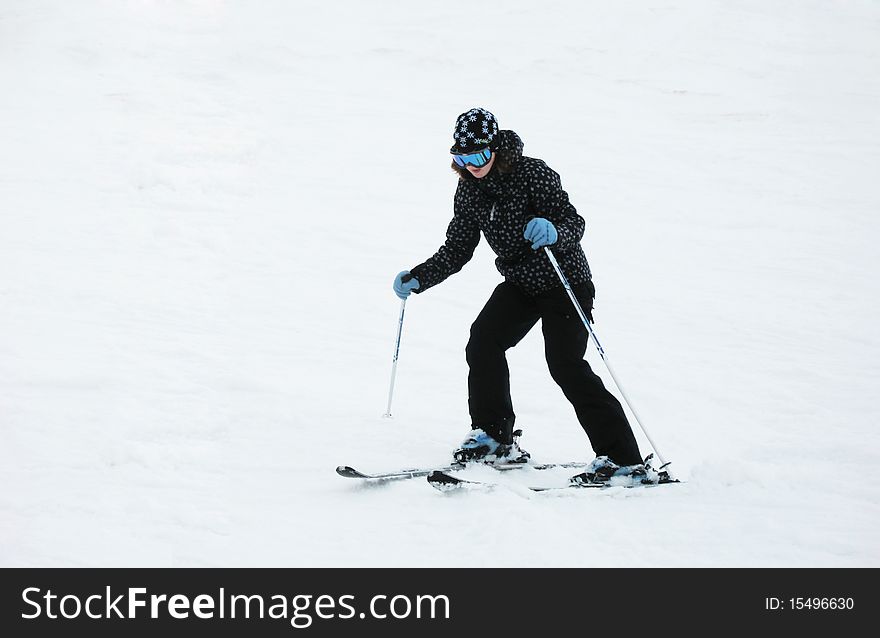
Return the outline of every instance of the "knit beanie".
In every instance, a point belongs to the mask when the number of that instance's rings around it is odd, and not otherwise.
[[[497,137],[499,130],[498,122],[494,115],[484,108],[476,107],[458,116],[453,135],[455,141],[449,152],[456,154],[468,154],[493,146],[493,142]]]

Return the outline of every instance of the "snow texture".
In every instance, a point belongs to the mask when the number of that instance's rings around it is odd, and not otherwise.
[[[0,8],[0,491],[0,563],[4,566],[880,566],[880,486],[871,476],[878,451],[880,170],[880,7],[876,2],[758,1],[475,3],[463,21],[458,4],[391,1],[5,1]],[[456,187],[448,155],[456,115],[478,105],[489,109],[557,172],[588,227],[583,241],[597,287],[596,330],[627,393],[682,484],[654,490],[610,489],[531,493],[524,484],[564,482],[571,470],[497,474],[479,467],[462,476],[503,481],[508,488],[442,495],[420,479],[374,486],[336,476],[339,463],[370,471],[445,462],[468,428],[464,351],[469,325],[499,279],[484,241],[462,273],[408,302],[391,420],[384,418],[399,304],[390,287],[394,274],[430,256],[442,241]],[[521,441],[537,462],[591,460],[589,444],[544,364],[540,331],[535,329],[509,356]],[[590,364],[610,383],[592,346]]]

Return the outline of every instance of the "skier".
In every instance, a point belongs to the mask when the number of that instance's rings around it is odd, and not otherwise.
[[[562,187],[559,175],[542,160],[523,156],[523,142],[513,130],[499,130],[497,119],[488,110],[477,107],[458,116],[453,134],[452,167],[459,179],[454,198],[454,215],[448,227],[445,242],[430,259],[395,276],[393,289],[402,300],[412,292],[422,293],[459,271],[472,257],[482,233],[497,256],[496,266],[503,278],[472,325],[465,356],[469,367],[467,396],[472,429],[453,456],[458,462],[526,462],[530,455],[518,445],[521,430],[514,430],[515,416],[511,400],[506,350],[515,346],[541,320],[549,373],[572,405],[597,457],[584,474],[590,480],[606,480],[615,475],[644,472],[638,446],[620,403],[606,388],[584,359],[589,336],[542,247],[550,245],[576,296],[591,322],[595,291],[581,242],[585,224]]]

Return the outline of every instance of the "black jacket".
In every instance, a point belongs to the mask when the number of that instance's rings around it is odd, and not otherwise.
[[[532,296],[562,285],[543,250],[534,251],[523,235],[525,225],[532,217],[544,217],[553,223],[558,233],[558,241],[550,247],[572,286],[591,279],[589,266],[580,243],[586,223],[569,201],[567,193],[562,189],[559,175],[541,160],[522,156],[523,142],[514,131],[504,130],[499,133],[500,139],[495,167],[482,180],[466,176],[459,180],[454,200],[454,216],[448,227],[445,243],[431,258],[410,270],[421,286],[413,292],[420,293],[438,284],[461,269],[472,257],[482,232],[497,256],[496,267],[505,279]],[[502,156],[509,165],[509,172],[501,172],[498,167]]]

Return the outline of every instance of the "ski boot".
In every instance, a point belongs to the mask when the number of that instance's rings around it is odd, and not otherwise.
[[[593,460],[584,472],[571,477],[570,482],[575,485],[596,484],[611,484],[612,479],[623,478],[632,483],[656,483],[649,475],[649,468],[644,463],[622,466],[617,464],[608,457],[603,455]],[[657,471],[652,471],[655,476]]]
[[[519,446],[518,439],[523,434],[521,430],[512,431],[513,418],[503,420],[501,428],[473,428],[458,448],[452,453],[455,461],[462,464],[473,461],[491,464],[527,463],[531,455]],[[505,430],[509,433],[505,437]],[[507,442],[503,442],[506,438]]]

